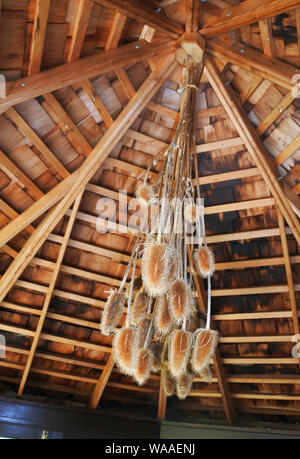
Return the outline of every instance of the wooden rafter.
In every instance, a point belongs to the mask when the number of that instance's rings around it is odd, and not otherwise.
[[[50,6],[50,0],[36,0],[35,3],[34,19],[32,37],[28,71],[28,76],[39,72],[41,67],[42,58],[47,29],[48,17]]]
[[[59,202],[51,211],[28,240],[20,253],[12,263],[4,275],[1,280],[0,295],[0,301],[2,301],[7,293],[23,271],[27,265],[65,213],[77,197],[83,190],[96,171],[108,156],[111,151],[123,136],[128,128],[145,107],[147,103],[153,96],[161,85],[168,77],[174,69],[176,64],[172,56],[167,60],[160,70],[151,74],[111,127],[104,135],[96,147],[86,160],[84,164],[75,172],[58,185],[46,195],[38,201],[38,205],[43,201],[43,211],[37,209],[40,207],[33,204],[26,215],[27,210],[13,222],[9,224],[2,230],[7,234],[9,239],[12,237],[10,231],[14,226],[14,233],[18,234],[20,228],[17,229],[18,223],[27,226],[28,222],[27,217],[31,214],[33,206],[40,215],[56,203]],[[59,198],[56,193],[57,189],[60,189]],[[49,196],[51,192],[51,199],[49,202]]]
[[[192,32],[197,32],[198,30],[199,16],[199,7],[200,5],[198,0],[185,0],[186,2],[186,31],[187,33]]]
[[[72,36],[69,50],[67,58],[67,62],[71,63],[79,59],[80,57],[89,22],[89,21],[93,6],[93,0],[76,0],[76,13],[73,28]]]
[[[222,12],[221,16],[213,20],[202,28],[199,32],[206,38],[210,38],[231,31],[236,30],[242,27],[256,22],[260,20],[278,15],[299,6],[299,0],[245,0],[238,4],[227,8]]]
[[[279,209],[277,209],[277,215],[280,233],[283,255],[288,286],[288,290],[290,306],[292,311],[292,315],[294,331],[295,335],[299,335],[300,331],[298,315],[298,310],[296,301],[294,284],[292,272],[287,239],[285,231],[284,219]]]
[[[113,70],[119,66],[132,65],[146,58],[170,54],[175,48],[175,41],[167,39],[153,43],[149,43],[140,41],[121,46],[121,47],[86,57],[72,63],[68,63],[16,81],[10,85],[6,99],[0,99],[0,114],[7,110],[11,106],[54,91],[61,88],[78,83],[84,79],[91,78],[98,76]]]
[[[154,10],[140,3],[136,0],[94,0],[99,4],[111,9],[115,9],[127,16],[137,21],[150,26],[153,28],[158,30],[173,38],[178,38],[182,34],[184,30],[180,24],[164,16],[159,14]]]
[[[300,227],[298,218],[293,211],[286,197],[278,180],[278,175],[270,158],[269,154],[265,149],[256,131],[236,99],[233,93],[222,81],[215,66],[211,60],[206,60],[205,72],[212,86],[220,100],[223,104],[232,122],[240,136],[243,140],[255,165],[259,170],[266,183],[269,190],[274,197],[279,208],[291,229],[299,245],[300,243]]]
[[[263,78],[287,89],[291,90],[294,86],[292,78],[297,72],[297,68],[290,64],[278,60],[272,57],[266,55],[244,44],[237,43],[227,47],[220,39],[212,39],[207,42],[206,49],[210,55],[223,58],[233,64],[235,64]]]
[[[63,260],[67,246],[72,230],[76,217],[77,212],[82,198],[82,192],[76,199],[67,226],[63,240],[55,266],[52,274],[50,283],[39,318],[37,327],[34,336],[29,354],[27,358],[18,392],[18,397],[22,396],[33,361],[38,344],[46,318],[48,310],[52,297]]]

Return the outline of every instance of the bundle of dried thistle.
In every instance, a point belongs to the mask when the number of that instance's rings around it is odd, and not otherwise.
[[[206,242],[203,204],[199,205],[200,193],[198,163],[196,150],[195,121],[196,89],[200,76],[199,69],[190,69],[187,73],[186,87],[180,120],[171,144],[159,153],[153,160],[136,191],[137,201],[144,211],[155,215],[155,223],[138,237],[119,290],[111,293],[108,299],[102,316],[101,329],[102,334],[115,334],[113,342],[113,354],[117,365],[121,372],[134,378],[138,385],[145,385],[152,372],[161,372],[161,383],[169,397],[176,392],[179,399],[185,399],[191,390],[194,374],[200,375],[210,381],[209,360],[213,354],[218,341],[218,333],[210,329],[211,289],[210,280],[215,268],[214,256]],[[196,284],[197,274],[208,281],[208,315],[206,328],[200,324],[195,312]],[[158,174],[156,183],[151,183],[151,169],[158,165],[158,158],[163,152],[165,160]],[[121,330],[117,328],[127,304],[126,324]],[[141,258],[141,269],[138,273],[138,258]],[[194,254],[191,248],[198,244]],[[131,281],[126,282],[131,271]]]

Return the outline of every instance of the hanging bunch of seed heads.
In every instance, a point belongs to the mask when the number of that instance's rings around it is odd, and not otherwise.
[[[113,353],[116,364],[122,373],[132,376],[139,385],[145,384],[152,372],[161,372],[162,382],[167,396],[175,394],[181,399],[185,399],[191,389],[194,376],[199,374],[206,382],[211,374],[209,364],[218,342],[218,333],[210,328],[211,306],[211,277],[214,272],[214,256],[212,251],[207,247],[203,206],[200,194],[198,164],[196,152],[195,125],[197,87],[203,70],[199,67],[187,70],[180,120],[173,139],[169,147],[156,156],[135,193],[141,207],[147,213],[151,207],[151,224],[138,236],[119,290],[110,293],[103,313],[100,329],[104,335],[114,335],[113,344]],[[207,280],[208,299],[206,328],[203,327],[197,312],[197,298],[194,280],[197,275]],[[157,165],[159,158],[164,153],[164,162],[155,184],[149,184],[150,168]],[[127,304],[126,322],[123,328],[117,328],[125,309]],[[188,257],[188,247],[190,252],[194,256]],[[130,281],[125,289],[126,282],[130,276]]]

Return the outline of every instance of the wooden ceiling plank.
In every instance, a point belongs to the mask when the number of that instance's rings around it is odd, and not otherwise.
[[[186,14],[186,25],[185,29],[187,33],[194,32],[198,32],[199,16],[200,5],[199,0],[185,0]]]
[[[76,14],[74,24],[72,37],[68,54],[67,58],[67,62],[71,63],[79,59],[80,57],[89,22],[93,6],[93,0],[76,0]]]
[[[204,26],[199,32],[206,38],[211,38],[229,31],[233,31],[250,24],[255,23],[266,18],[273,17],[299,6],[299,1],[295,0],[246,0],[236,5],[227,7],[219,17],[214,19]]]
[[[37,213],[41,214],[60,200],[56,193],[59,188],[59,195],[63,197],[60,202],[52,209],[42,221],[36,230],[30,237],[19,254],[14,260],[4,275],[1,280],[0,295],[1,302],[12,286],[26,267],[27,265],[68,209],[83,190],[91,178],[123,136],[129,127],[139,115],[156,92],[161,85],[174,70],[176,63],[174,60],[174,56],[170,56],[159,70],[151,74],[137,92],[133,99],[129,102],[127,106],[119,116],[112,127],[105,133],[93,151],[88,157],[83,165],[76,171],[23,213],[22,215],[9,224],[0,232],[0,236],[6,234],[3,240],[3,245],[7,242],[6,237],[10,240],[13,233],[17,234],[28,224],[32,221],[31,217]],[[49,195],[52,197],[49,202]]]
[[[178,23],[160,14],[154,10],[135,0],[95,0],[95,2],[110,9],[114,9],[131,18],[143,24],[146,24],[155,29],[160,31],[173,38],[178,38],[184,31],[183,27]]]
[[[67,170],[47,146],[23,118],[19,114],[13,107],[12,107],[7,110],[6,114],[23,134],[27,138],[28,138],[33,145],[37,148],[43,157],[46,163],[48,164],[55,170],[64,178],[70,174]]]
[[[213,56],[224,58],[231,63],[243,68],[252,73],[287,89],[291,91],[295,84],[292,80],[293,76],[297,73],[297,68],[290,64],[265,55],[262,53],[241,43],[237,43],[227,47],[220,39],[214,39],[207,42],[206,50]]]
[[[205,68],[205,72],[211,84],[217,95],[223,104],[231,120],[240,136],[243,140],[248,151],[255,165],[259,170],[270,192],[275,199],[278,206],[294,235],[298,244],[300,245],[300,226],[298,218],[293,211],[287,198],[278,180],[278,174],[271,160],[269,153],[267,152],[253,126],[232,92],[223,82],[215,66],[211,60],[207,59]]]
[[[48,310],[52,297],[60,270],[61,265],[67,248],[68,241],[70,237],[76,217],[77,212],[79,208],[83,192],[76,199],[73,207],[71,213],[66,229],[55,266],[52,274],[51,279],[44,302],[41,313],[35,333],[34,337],[28,357],[25,365],[17,395],[18,397],[22,396],[27,380],[38,344],[46,318]]]
[[[92,78],[114,70],[118,66],[132,65],[144,59],[159,55],[160,56],[165,56],[175,51],[175,41],[167,39],[156,42],[150,43],[142,41],[134,42],[108,51],[104,51],[88,57],[86,57],[72,63],[68,63],[42,72],[31,76],[14,81],[10,87],[6,99],[0,99],[0,114],[7,110],[11,106],[54,91],[61,88],[78,83],[84,79]]]
[[[49,11],[50,7],[50,0],[36,0],[35,3],[34,19],[32,35],[31,46],[29,61],[28,71],[28,75],[31,75],[40,72],[45,41],[47,28]]]

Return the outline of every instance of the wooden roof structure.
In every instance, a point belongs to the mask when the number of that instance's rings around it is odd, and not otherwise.
[[[0,332],[6,339],[6,358],[0,358],[0,393],[84,405],[90,409],[100,409],[106,404],[132,412],[158,413],[159,419],[196,419],[200,416],[230,423],[260,421],[300,422],[300,385],[299,362],[291,352],[300,338],[299,320],[300,282],[300,115],[297,88],[300,74],[300,0],[2,0],[0,26],[0,91],[0,142]],[[174,57],[184,33],[197,33],[205,42],[204,69],[197,101],[197,136],[201,192],[205,199],[208,242],[216,255],[216,273],[212,280],[213,320],[221,335],[220,344],[212,363],[213,378],[210,384],[196,377],[190,397],[181,402],[172,398],[167,401],[160,383],[160,374],[152,374],[148,383],[141,388],[114,369],[111,344],[113,338],[100,335],[99,324],[108,289],[120,285],[134,242],[134,236],[124,232],[124,219],[118,190],[126,190],[130,199],[134,198],[137,184],[155,154],[170,142],[179,118],[182,69]],[[100,235],[96,228],[97,204],[100,197],[115,199],[119,231]],[[198,292],[199,308],[205,313],[205,290],[199,279]],[[153,181],[161,167],[160,163],[150,172]]]

